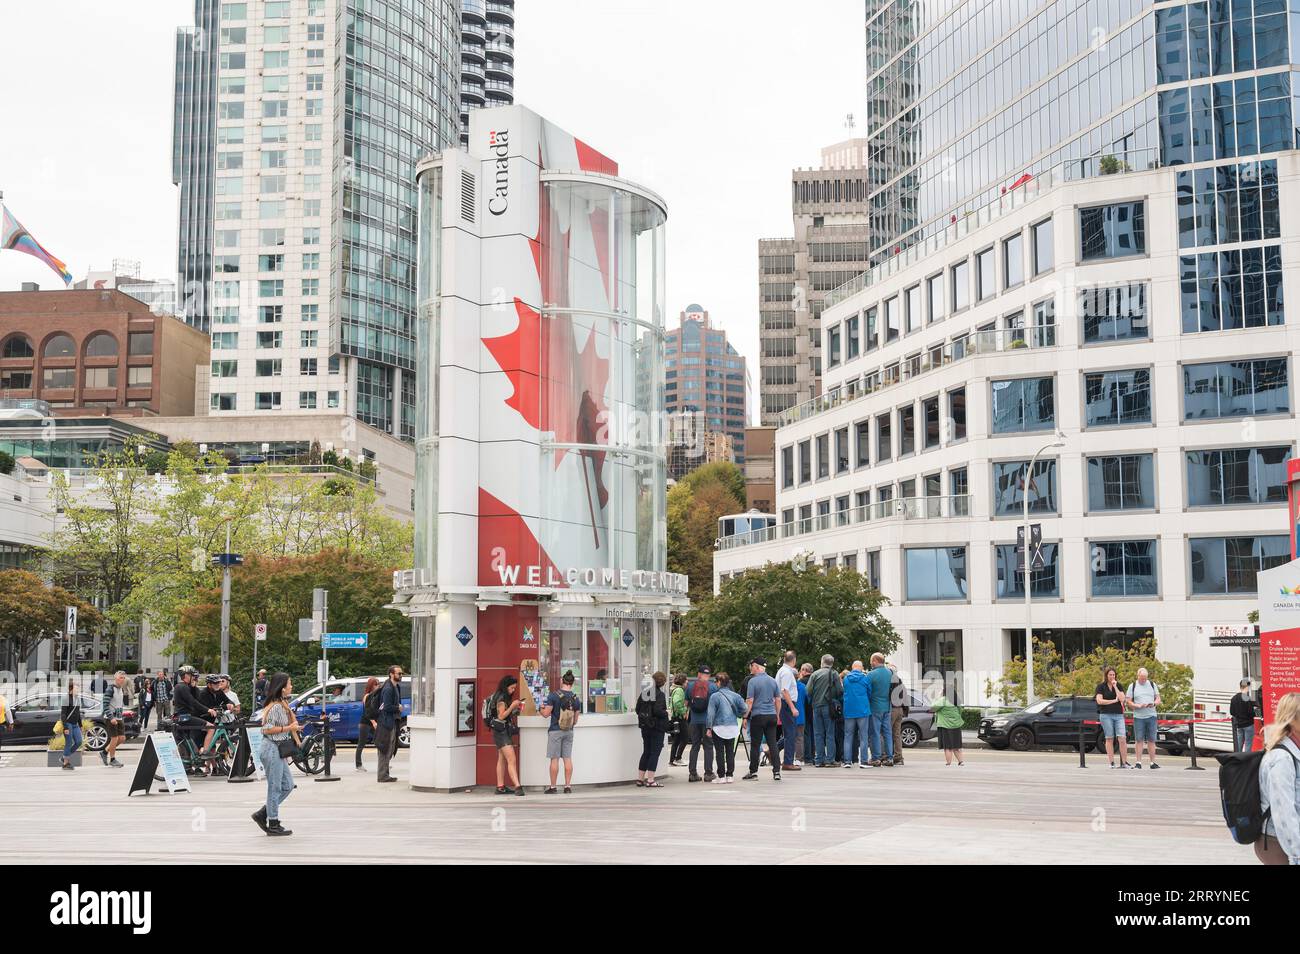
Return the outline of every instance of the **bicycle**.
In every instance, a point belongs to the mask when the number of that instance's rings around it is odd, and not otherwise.
[[[205,757],[191,737],[191,732],[206,731],[214,725],[202,720],[197,720],[193,723],[182,723],[174,719],[164,719],[160,724],[160,731],[170,731],[175,740],[179,754],[187,776],[200,777],[211,777],[217,774],[229,774],[229,760],[222,757]],[[155,781],[165,782],[166,778],[161,773],[155,772]]]
[[[308,722],[302,724],[303,732],[302,744],[292,758],[293,764],[306,774],[315,775],[323,771],[325,759],[324,737],[309,731],[320,726],[320,722]],[[337,756],[336,743],[332,735],[329,741],[329,751],[331,760]]]

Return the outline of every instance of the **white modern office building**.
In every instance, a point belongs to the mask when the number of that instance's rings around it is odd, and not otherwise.
[[[1300,154],[1289,152],[1226,167],[1235,192],[1219,200],[1251,239],[1209,253],[1181,246],[1180,237],[1204,225],[1180,193],[1182,172],[1174,168],[1115,170],[1112,163],[1074,163],[1034,178],[845,288],[824,313],[825,394],[788,412],[777,434],[777,528],[723,539],[715,560],[715,580],[809,549],[824,567],[849,566],[866,573],[891,601],[887,614],[904,639],[901,655],[912,672],[969,672],[967,702],[982,702],[983,681],[1024,650],[1024,586],[1015,551],[1028,459],[1044,451],[1028,483],[1031,519],[1042,527],[1044,567],[1031,573],[1033,631],[1068,656],[1154,634],[1162,657],[1224,671],[1228,686],[1239,671],[1238,651],[1211,648],[1195,638],[1197,625],[1244,624],[1255,603],[1255,573],[1290,559],[1285,471],[1297,434],[1290,380],[1299,333],[1285,314],[1282,283],[1293,281],[1300,254],[1300,222],[1279,212],[1300,202]]]
[[[784,413],[776,437],[778,527],[720,541],[714,584],[749,567],[811,554],[821,566],[852,566],[867,574],[891,602],[886,612],[904,639],[897,661],[912,674],[963,672],[963,704],[989,701],[985,682],[1025,648],[1024,578],[1014,549],[1026,493],[1041,534],[1042,567],[1029,573],[1034,637],[1054,642],[1067,664],[1091,648],[1155,636],[1161,657],[1194,665],[1197,685],[1232,690],[1251,654],[1209,644],[1214,625],[1244,627],[1256,603],[1256,573],[1290,559],[1285,471],[1297,437],[1291,384],[1296,343],[1296,277],[1300,171],[1292,90],[1300,38],[1287,0],[1160,2],[1145,0],[1013,0],[1009,2],[870,0],[865,4],[872,268],[830,294],[822,314],[823,394]]]

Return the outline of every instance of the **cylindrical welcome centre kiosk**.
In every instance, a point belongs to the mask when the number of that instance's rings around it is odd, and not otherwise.
[[[574,738],[575,784],[610,783],[634,779],[641,743],[634,706],[654,671],[668,671],[671,618],[689,608],[686,578],[666,572],[665,461],[662,441],[665,205],[654,193],[618,177],[614,161],[520,106],[473,111],[468,151],[448,150],[419,165],[419,305],[417,333],[417,449],[415,566],[395,576],[395,602],[413,621],[411,785],[438,791],[496,783],[496,750],[480,712],[504,675],[516,675],[521,682],[520,769],[524,786],[548,784],[544,699],[569,671],[582,707]]]

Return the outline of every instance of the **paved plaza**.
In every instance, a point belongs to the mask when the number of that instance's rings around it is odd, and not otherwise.
[[[1064,752],[999,752],[970,748],[966,766],[946,767],[937,748],[909,750],[906,766],[892,769],[806,769],[775,785],[767,768],[758,780],[723,786],[687,783],[685,769],[673,769],[660,791],[621,786],[577,790],[570,796],[530,792],[524,799],[485,792],[430,794],[375,782],[373,756],[366,774],[354,774],[351,749],[341,750],[338,783],[316,783],[295,771],[298,787],[281,812],[294,837],[271,841],[247,817],[263,802],[264,784],[195,780],[193,793],[125,796],[141,746],[134,742],[119,753],[128,768],[109,770],[92,757],[75,773],[45,768],[43,750],[8,748],[0,759],[0,857],[10,864],[51,862],[108,863],[262,862],[271,856],[302,863],[375,861],[565,863],[648,863],[682,860],[759,863],[1096,863],[1100,856],[1138,858],[1145,864],[1255,864],[1253,851],[1232,843],[1220,817],[1214,761],[1202,772],[1185,771],[1187,759],[1166,757],[1161,771],[1110,771],[1096,758],[1082,771],[1075,756]],[[398,778],[405,778],[406,754],[396,761]]]

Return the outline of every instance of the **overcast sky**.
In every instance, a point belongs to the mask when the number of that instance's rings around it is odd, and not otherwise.
[[[669,207],[667,282],[670,322],[691,301],[703,305],[750,361],[757,391],[757,239],[790,233],[789,171],[818,164],[820,146],[849,137],[845,114],[863,115],[864,81],[863,5],[860,0],[675,0],[517,0],[516,99],[619,161],[621,173],[662,194]],[[60,0],[54,17],[49,4],[0,3],[6,82],[0,105],[0,189],[11,212],[80,279],[90,268],[107,269],[114,258],[137,259],[146,278],[175,276],[176,189],[170,179],[174,30],[193,23],[193,0]],[[59,280],[34,258],[7,251],[0,255],[0,289],[13,290],[24,280],[55,288]]]

